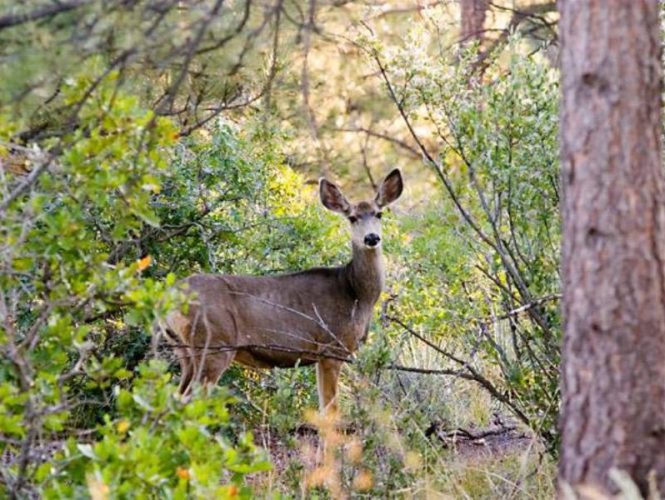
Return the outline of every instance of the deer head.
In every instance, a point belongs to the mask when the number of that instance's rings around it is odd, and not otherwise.
[[[381,246],[381,225],[382,209],[398,199],[404,189],[400,169],[394,169],[385,179],[377,191],[373,201],[364,201],[354,204],[350,203],[335,184],[324,179],[320,180],[320,197],[323,205],[331,211],[344,215],[351,222],[352,242],[357,248],[376,249]]]

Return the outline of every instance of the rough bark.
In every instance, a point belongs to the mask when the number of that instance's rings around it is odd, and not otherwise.
[[[481,41],[483,37],[484,24],[488,5],[488,0],[460,0],[461,18],[461,28],[460,41],[463,43],[468,43],[476,40]]]
[[[564,331],[562,377],[562,443],[559,476],[560,485],[592,485],[604,494],[617,490],[609,472],[614,468],[626,472],[645,493],[650,473],[662,496],[665,491],[665,186],[661,156],[661,44],[658,0],[560,0],[563,86],[561,132],[563,202],[563,229]]]

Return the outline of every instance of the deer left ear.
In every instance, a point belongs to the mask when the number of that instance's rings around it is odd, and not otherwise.
[[[400,170],[395,168],[393,171],[389,173],[377,191],[375,201],[380,208],[385,207],[399,198],[403,190],[403,182]]]

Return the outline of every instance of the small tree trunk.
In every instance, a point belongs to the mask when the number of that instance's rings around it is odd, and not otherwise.
[[[461,31],[460,40],[463,44],[478,40],[481,41],[483,37],[484,21],[485,21],[487,6],[487,0],[460,0],[461,18]]]
[[[609,473],[613,468],[626,472],[645,493],[650,475],[662,494],[665,490],[665,187],[661,154],[661,44],[658,0],[560,0],[563,86],[561,130],[563,202],[563,311],[565,324],[562,359],[562,443],[559,479],[573,486],[592,485],[605,495],[617,489]]]

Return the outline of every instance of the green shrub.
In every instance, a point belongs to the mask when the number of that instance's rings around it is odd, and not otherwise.
[[[146,364],[151,326],[154,318],[179,305],[183,298],[173,290],[178,273],[210,268],[209,252],[220,240],[222,223],[234,231],[244,213],[233,214],[231,210],[258,213],[255,196],[265,196],[269,167],[244,151],[230,128],[219,127],[205,157],[212,171],[195,174],[180,162],[186,144],[176,145],[174,129],[169,121],[142,109],[136,98],[115,90],[112,74],[101,83],[81,111],[84,126],[55,145],[60,154],[37,150],[27,153],[37,166],[42,162],[53,162],[28,191],[6,207],[0,234],[0,319],[0,342],[6,355],[0,358],[0,453],[8,463],[0,469],[0,491],[21,495],[78,496],[96,487],[109,488],[120,497],[131,494],[182,496],[189,491],[201,496],[245,489],[240,488],[244,474],[267,467],[267,463],[252,445],[250,433],[234,442],[236,430],[230,423],[227,408],[234,401],[223,393],[211,399],[197,397],[187,406],[175,399],[166,364]],[[65,97],[76,101],[87,87],[86,76],[71,80]],[[0,178],[2,193],[15,189],[24,179],[5,175]],[[51,457],[58,443],[69,437],[66,451]],[[12,130],[12,123],[3,123],[0,130]],[[41,459],[34,453],[40,449],[47,450]]]
[[[92,494],[95,489],[110,492],[117,498],[251,498],[251,492],[243,483],[244,475],[269,469],[270,465],[265,454],[254,446],[251,434],[236,434],[229,415],[229,406],[235,402],[222,388],[205,395],[196,394],[188,404],[183,403],[163,364],[155,363],[141,365],[131,389],[114,388],[117,410],[116,419],[107,418],[96,439],[91,442],[80,441],[70,438],[66,449],[55,457],[56,465],[47,462],[39,468],[35,480],[47,482],[44,491],[46,498],[74,498]]]

